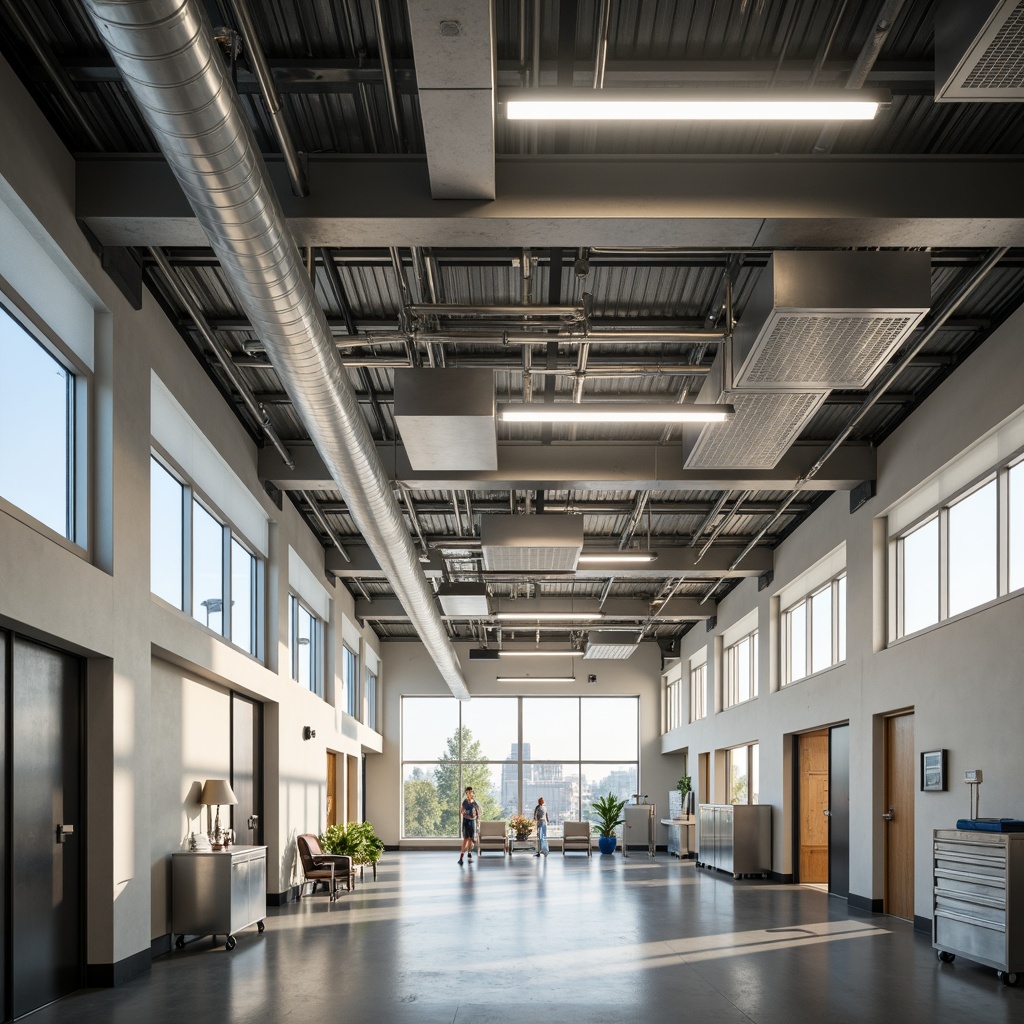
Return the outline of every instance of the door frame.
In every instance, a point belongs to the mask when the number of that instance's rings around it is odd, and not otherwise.
[[[794,799],[793,828],[793,873],[795,882],[799,884],[803,882],[800,871],[802,842],[801,815],[801,806],[802,792],[801,788],[802,770],[800,758],[800,742],[802,737],[813,735],[821,735],[825,737],[827,746],[830,744],[830,725],[800,731],[792,735],[794,769],[792,778]],[[826,765],[829,788],[831,790],[831,765],[827,760]],[[828,885],[828,876],[824,884]],[[825,811],[830,808],[826,804]],[[826,867],[826,877],[828,872]]]
[[[910,716],[914,727],[915,706],[910,706],[880,715],[881,733],[881,768],[880,806],[874,809],[882,829],[881,857],[882,861],[882,913],[896,917],[891,908],[889,895],[890,887],[889,825],[881,816],[888,811],[891,779],[890,773],[889,730],[893,720]],[[910,884],[910,917],[899,917],[900,920],[915,920],[915,896],[916,874],[914,870],[916,855],[915,826],[911,826],[910,835],[910,859],[912,874]],[[913,755],[910,760],[910,781],[911,807],[916,801],[916,765]],[[916,749],[916,732],[912,747],[912,756]]]

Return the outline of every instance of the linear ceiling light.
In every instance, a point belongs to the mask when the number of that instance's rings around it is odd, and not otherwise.
[[[885,91],[850,91],[809,94],[762,92],[694,92],[654,90],[629,91],[595,90],[524,90],[505,94],[506,117],[510,120],[737,120],[776,121],[871,120],[879,109],[891,103],[891,95]]]
[[[573,612],[536,611],[532,612],[498,612],[494,617],[500,620],[509,621],[588,621],[600,619],[604,616],[599,612]]]
[[[584,652],[580,650],[557,649],[549,650],[538,649],[530,650],[506,650],[502,649],[499,653],[502,658],[509,657],[578,657],[582,656]]]
[[[534,682],[543,683],[576,683],[575,676],[534,676],[524,675],[522,676],[496,676],[496,682],[503,683],[530,683]]]
[[[560,423],[678,423],[691,422],[710,423],[727,421],[734,413],[734,406],[726,404],[702,404],[589,402],[581,404],[566,403],[558,404],[503,404],[498,407],[499,419],[506,422]]]
[[[626,564],[651,563],[657,559],[657,552],[610,552],[605,554],[599,554],[593,553],[581,555],[577,563]]]

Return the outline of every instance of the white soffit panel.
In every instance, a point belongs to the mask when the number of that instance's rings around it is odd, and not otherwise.
[[[444,368],[440,369],[396,369],[394,375],[394,415],[411,467],[416,471],[453,470],[494,470],[498,469],[493,371],[489,369]]]
[[[544,514],[527,516],[484,516],[481,521],[481,543],[484,569],[491,571],[575,571],[583,545],[583,516]]]
[[[440,586],[437,593],[438,599],[444,614],[449,616],[479,618],[488,616],[490,611],[486,585],[467,583],[447,583]]]
[[[735,333],[733,386],[738,389],[805,392],[817,389],[864,389],[925,315],[930,306],[930,256],[924,252],[849,251],[845,252],[783,251],[774,254],[755,286]]]

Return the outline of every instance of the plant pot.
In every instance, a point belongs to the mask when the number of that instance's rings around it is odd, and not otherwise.
[[[515,837],[517,842],[525,842],[529,840],[530,833],[525,833],[519,834],[517,833]]]
[[[614,836],[600,836],[598,839],[598,845],[601,854],[613,854],[616,848],[616,837]]]

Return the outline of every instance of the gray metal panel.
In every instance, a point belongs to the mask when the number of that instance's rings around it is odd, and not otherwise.
[[[940,102],[1024,102],[1024,0],[949,0],[942,5],[935,18],[935,101]]]
[[[931,305],[930,256],[924,252],[831,252],[785,251],[774,254],[759,279],[735,331],[733,387],[805,392],[825,388],[863,388],[873,379],[877,371],[916,326]]]
[[[634,630],[591,630],[588,635],[584,653],[584,660],[626,660],[637,650],[639,643],[638,632]]]
[[[497,469],[497,451],[493,373],[490,369],[396,369],[394,377],[394,419],[400,431],[411,466],[416,470]]]
[[[490,613],[486,586],[472,583],[443,583],[438,589],[437,594],[443,613],[448,616],[471,617],[483,617]]]
[[[583,516],[547,514],[530,516],[486,517],[481,522],[481,545],[484,569],[502,571],[559,570],[571,571],[575,569],[583,544]]]

